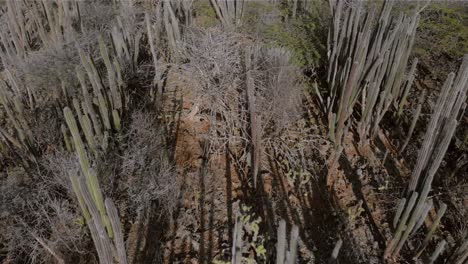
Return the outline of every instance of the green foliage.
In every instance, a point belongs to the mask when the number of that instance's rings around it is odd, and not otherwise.
[[[295,20],[289,25],[285,24],[285,25],[276,24],[267,28],[265,35],[270,41],[271,45],[275,45],[289,48],[293,53],[293,60],[295,64],[302,67],[316,65],[320,58],[320,54],[319,50],[323,48],[314,34],[316,27],[316,25],[305,20]]]
[[[288,161],[289,160],[285,159],[281,161],[282,166],[283,165],[286,172],[285,175],[290,186],[296,186],[296,184],[300,187],[306,185],[310,180],[312,176],[311,173],[303,168],[299,168],[291,166]]]
[[[247,246],[246,250],[252,249],[255,253],[257,260],[265,260],[266,256],[266,251],[264,247],[264,237],[261,235],[259,235],[260,225],[262,221],[261,217],[255,217],[251,211],[252,208],[244,205],[240,210],[244,212],[241,216],[241,223],[243,227],[245,235],[247,239],[243,244]],[[249,263],[258,263],[252,259],[244,259]]]
[[[462,135],[459,139],[457,136],[455,143],[456,148],[463,152],[468,152],[468,130],[461,130],[460,134]]]
[[[215,11],[212,7],[209,0],[203,0],[201,1],[196,1],[193,3],[193,7],[195,16],[195,24],[203,28],[208,28],[214,26],[218,24],[218,21],[217,16]]]
[[[241,259],[241,263],[253,264],[258,263],[265,263],[267,256],[267,251],[264,245],[265,237],[260,233],[260,225],[262,222],[262,218],[255,216],[251,206],[241,205],[240,212],[242,213],[237,216],[236,226],[240,225],[239,233],[242,243],[238,244],[234,240],[232,242],[235,247],[240,246],[240,248],[236,249],[237,251],[235,255],[231,261],[216,260],[212,263],[218,264],[233,263],[239,263],[235,261],[236,255]]]
[[[275,6],[265,1],[248,1],[246,5],[243,20],[243,30],[261,39],[271,47],[284,47],[293,52],[293,62],[300,67],[310,68],[317,65],[321,57],[323,57],[327,37],[325,23],[321,23],[321,16],[319,11],[323,7],[323,3],[313,1],[309,2],[309,7],[298,10],[296,18],[290,17],[291,7],[287,5],[281,5]]]
[[[468,53],[468,6],[463,2],[435,2],[428,6],[422,13],[414,51],[414,55],[424,60],[436,60],[443,55],[447,56],[450,60],[461,58],[464,54]],[[440,76],[446,76],[450,69],[441,69]]]

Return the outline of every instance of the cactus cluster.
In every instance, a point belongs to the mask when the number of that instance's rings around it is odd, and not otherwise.
[[[154,67],[153,89],[151,93],[152,98],[155,99],[155,91],[159,95],[163,93],[162,89],[164,81],[164,76],[167,69],[165,64],[165,60],[176,62],[181,58],[181,46],[183,33],[182,30],[184,23],[187,28],[192,20],[192,1],[171,1],[165,0],[160,2],[156,3],[155,10],[147,10],[145,13],[145,25],[148,42]],[[161,35],[164,34],[167,41],[167,47],[169,51],[169,58],[163,56],[163,46]]]
[[[96,171],[91,166],[91,162],[82,139],[78,125],[72,111],[69,107],[64,107],[64,116],[73,140],[73,147],[78,157],[80,165],[80,172],[70,171],[69,176],[73,190],[76,196],[86,222],[90,230],[99,257],[100,263],[113,263],[113,252],[117,252],[116,258],[119,259],[119,263],[126,263],[126,256],[120,222],[115,206],[109,198],[104,201]],[[83,115],[79,118],[81,130],[87,141],[87,146],[92,152],[96,152],[96,146],[91,143],[90,139],[94,138],[93,129],[87,115]],[[112,238],[114,242],[111,243]]]
[[[5,130],[0,130],[0,135],[4,138],[6,143],[11,144],[16,148],[20,150],[25,150],[32,153],[34,148],[35,143],[32,131],[25,117],[25,111],[23,103],[20,96],[14,94],[10,89],[7,83],[0,80],[0,103],[6,113],[7,120],[14,129],[15,135],[11,135]]]
[[[99,143],[93,143],[92,131],[96,134],[96,138],[103,139],[103,133],[96,116],[93,105],[99,105],[99,112],[104,121],[105,128],[110,129],[112,121],[117,131],[120,126],[120,117],[123,105],[122,95],[124,65],[134,65],[138,56],[139,37],[142,33],[130,31],[118,18],[111,34],[116,55],[111,57],[101,35],[98,39],[99,48],[107,70],[107,80],[110,90],[110,96],[106,97],[103,87],[104,80],[102,80],[91,58],[81,48],[76,38],[87,31],[82,22],[81,14],[83,2],[74,0],[70,1],[52,0],[54,1],[28,0],[24,1],[6,1],[6,10],[2,17],[8,26],[0,28],[0,59],[4,68],[2,74],[0,82],[0,102],[7,114],[9,126],[14,128],[13,132],[6,129],[1,129],[2,146],[15,150],[25,159],[35,158],[42,148],[35,146],[38,140],[34,138],[34,134],[25,118],[24,112],[29,110],[40,115],[42,111],[35,111],[39,102],[47,104],[50,94],[39,94],[36,88],[23,77],[19,77],[18,69],[30,63],[30,57],[40,49],[50,51],[58,47],[62,48],[71,43],[76,43],[83,66],[87,73],[94,89],[94,96],[89,94],[86,90],[84,75],[78,71],[77,75],[83,89],[84,103],[73,99],[73,105],[90,147],[94,153]],[[65,77],[59,76],[63,87],[53,87],[55,101],[54,105],[58,110],[70,104],[70,84]],[[66,145],[69,150],[71,145],[69,140]],[[61,133],[66,134],[63,128]]]
[[[407,197],[411,197],[407,204],[405,198],[401,199],[394,221],[394,225],[398,224],[393,239],[389,242],[385,251],[385,257],[396,257],[411,234],[421,225],[431,207],[427,201],[428,195],[431,189],[433,179],[441,163],[453,136],[457,125],[466,105],[466,101],[468,86],[468,55],[465,55],[457,76],[455,78],[455,73],[450,73],[443,86],[427,128],[423,143],[418,154],[418,158],[414,169],[411,176],[407,191]],[[420,255],[429,242],[438,224],[446,209],[446,205],[442,204],[438,212],[436,221],[430,229],[423,244],[417,249],[416,258]]]
[[[127,263],[127,259],[122,230],[116,207],[111,199],[107,198],[105,201],[105,207],[103,212],[102,209],[103,204],[97,204],[93,194],[94,190],[92,190],[88,183],[88,180],[83,177],[78,177],[74,174],[70,173],[70,179],[72,183],[74,192],[77,197],[87,224],[90,230],[91,236],[97,251],[100,263],[106,264],[110,264],[114,263],[114,259],[118,259],[118,263]]]
[[[123,65],[129,65],[131,70],[135,72],[140,49],[140,41],[142,37],[142,31],[131,27],[124,23],[122,16],[116,17],[117,23],[112,27],[111,32],[111,38],[115,52],[116,56],[113,61],[105,61],[109,58],[104,58],[106,65],[109,71],[110,66],[108,65],[113,65],[118,74],[122,69]],[[120,79],[122,77],[117,74],[117,80],[118,84],[122,83]],[[100,44],[101,54],[104,56],[102,48],[106,48]]]
[[[96,154],[96,144],[93,139],[96,137],[101,144],[97,144],[103,147],[106,139],[113,128],[118,132],[121,128],[121,114],[123,113],[125,105],[122,94],[123,84],[121,68],[118,59],[118,53],[115,57],[112,64],[108,50],[101,35],[99,41],[100,51],[106,67],[109,88],[104,87],[102,78],[95,66],[94,62],[89,55],[79,48],[81,61],[93,89],[91,94],[86,84],[86,80],[81,68],[77,67],[77,76],[80,83],[83,97],[83,102],[79,103],[77,99],[73,99],[73,104],[81,126],[82,127],[90,148]],[[97,110],[95,108],[96,104]]]
[[[243,15],[244,5],[244,0],[234,0],[230,1],[220,0],[211,0],[211,3],[219,19],[224,27],[229,30],[233,30],[241,24],[241,20]]]
[[[102,35],[98,37],[99,50],[107,72],[107,83],[103,80],[91,56],[78,47],[78,51],[82,66],[76,67],[76,73],[82,90],[82,102],[76,98],[71,99],[74,112],[69,106],[65,107],[63,111],[68,130],[62,125],[62,132],[67,150],[76,152],[80,165],[80,172],[69,171],[69,176],[71,183],[84,217],[89,228],[101,263],[113,263],[113,259],[119,259],[119,263],[126,263],[126,256],[120,222],[115,206],[110,199],[104,200],[99,183],[97,173],[91,166],[93,160],[97,158],[101,152],[106,151],[110,135],[122,129],[121,117],[126,107],[123,96],[122,64],[129,65],[135,62],[129,52],[133,50],[128,43],[123,30],[119,34],[113,33],[112,38],[114,42],[115,51],[112,57]],[[88,91],[88,81],[93,89]]]
[[[6,1],[6,11],[8,17],[6,27],[0,30],[0,35],[1,43],[6,50],[0,50],[0,57],[3,63],[9,65],[26,58],[28,52],[36,48],[37,42],[31,40],[37,40],[43,47],[49,47],[57,42],[73,40],[75,30],[72,24],[76,21],[80,21],[80,12],[79,1],[74,0],[70,1],[50,1],[29,0],[25,1]],[[23,12],[28,9],[28,14]],[[34,35],[34,39],[30,38]]]
[[[165,1],[163,5],[163,9],[164,9],[163,13],[164,25],[166,32],[170,49],[174,55],[177,55],[179,51],[178,47],[178,43],[180,43],[181,39],[181,34],[178,20],[175,14],[170,2],[169,1]]]
[[[420,14],[416,10],[410,17],[402,14],[398,17],[390,17],[393,1],[385,1],[378,17],[375,8],[366,11],[362,1],[354,1],[347,4],[341,1],[330,1],[333,14],[333,20],[330,27],[328,41],[328,71],[327,78],[329,89],[328,97],[324,105],[325,110],[328,114],[330,138],[338,148],[356,110],[356,105],[361,101],[359,109],[361,110],[358,122],[358,132],[362,142],[366,141],[378,131],[378,126],[383,117],[392,105],[397,111],[401,112],[412,85],[414,74],[418,60],[414,60],[410,71],[405,75],[408,59],[412,48]]]

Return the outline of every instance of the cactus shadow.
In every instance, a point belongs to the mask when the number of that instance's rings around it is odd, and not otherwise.
[[[366,221],[375,241],[376,241],[381,249],[385,249],[385,239],[383,235],[380,231],[373,217],[369,206],[362,191],[363,186],[360,180],[358,175],[348,159],[343,156],[339,158],[339,163],[345,176],[349,181],[351,183],[353,192],[358,200],[362,201],[362,208],[364,209],[364,213]]]

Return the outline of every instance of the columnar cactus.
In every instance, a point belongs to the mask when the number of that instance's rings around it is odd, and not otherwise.
[[[110,235],[106,234],[105,228],[102,223],[105,221],[100,217],[102,216],[94,201],[94,200],[85,179],[81,177],[78,181],[79,183],[79,188],[84,201],[91,215],[91,219],[87,223],[97,251],[100,263],[111,264],[113,263],[112,250],[112,246],[110,240]]]
[[[110,219],[111,224],[114,231],[114,243],[116,247],[119,260],[119,263],[123,264],[127,264],[127,259],[124,240],[122,229],[121,225],[116,206],[115,205],[111,199],[107,198],[106,197],[105,204],[107,213]]]
[[[450,73],[443,87],[435,108],[430,120],[422,146],[418,154],[418,158],[409,183],[407,194],[413,196],[418,191],[420,194],[413,210],[413,205],[406,207],[403,216],[411,215],[408,219],[402,218],[393,238],[387,246],[385,253],[385,257],[391,256],[396,257],[410,235],[418,226],[425,214],[426,200],[431,189],[433,179],[444,157],[455,131],[458,122],[459,114],[466,99],[468,87],[468,55],[465,55],[457,77],[454,73]],[[402,226],[406,226],[403,234],[401,234]],[[445,210],[442,206],[441,218]],[[418,252],[418,255],[422,252]]]
[[[431,256],[430,256],[429,260],[429,264],[431,264],[435,263],[435,262],[439,256],[444,250],[447,243],[446,240],[443,240],[439,242],[435,250]]]
[[[391,255],[401,238],[402,234],[403,231],[407,229],[407,227],[406,222],[410,215],[410,213],[414,206],[418,197],[418,193],[414,192],[409,200],[408,204],[405,211],[404,212],[402,217],[399,222],[398,228],[396,229],[395,234],[393,238],[388,244],[386,249],[384,253],[384,257],[387,257]]]
[[[163,18],[164,26],[168,40],[169,44],[169,47],[175,57],[177,57],[179,52],[178,46],[181,40],[181,33],[179,27],[179,22],[176,16],[175,15],[171,5],[171,1],[164,1],[163,4]]]
[[[97,138],[101,140],[103,136],[102,134],[101,123],[99,120],[94,108],[93,103],[91,96],[88,91],[85,80],[84,74],[78,66],[76,70],[77,71],[77,75],[82,91],[85,106],[83,107],[84,111],[85,112],[90,116],[93,124],[93,128]]]
[[[282,264],[284,263],[286,250],[287,245],[286,236],[286,222],[283,220],[281,220],[278,227],[277,234],[276,254],[276,264]]]
[[[259,115],[257,111],[254,80],[253,80],[251,71],[253,70],[253,65],[257,59],[257,54],[259,49],[255,47],[250,47],[246,49],[245,61],[246,65],[246,90],[250,123],[251,150],[252,162],[252,177],[254,182],[254,186],[257,187],[257,176],[260,170],[262,150],[261,141],[262,140],[260,120],[261,116]]]
[[[398,203],[397,209],[393,220],[393,228],[396,228],[401,215],[405,207],[406,203],[406,198],[402,198]]]
[[[451,263],[460,264],[466,263],[465,262],[467,259],[468,261],[468,238],[465,234],[465,236],[460,243],[460,244],[453,254],[450,258]]]
[[[69,171],[69,177],[72,187],[74,193],[77,198],[79,205],[81,209],[86,222],[87,223],[90,221],[91,217],[84,200],[83,195],[81,192],[79,185],[77,173],[72,171]]]
[[[420,97],[418,101],[418,104],[414,114],[413,115],[412,121],[409,129],[407,133],[406,138],[404,142],[401,146],[399,152],[400,154],[403,153],[407,146],[410,141],[411,137],[413,133],[422,110],[422,105],[425,99],[425,92],[423,92]]]
[[[7,118],[7,120],[10,124],[15,130],[17,139],[13,140],[21,142],[21,147],[18,149],[23,149],[27,150],[31,153],[34,153],[34,139],[33,134],[26,119],[24,115],[24,108],[22,103],[19,97],[14,95],[8,91],[5,84],[2,79],[0,82],[0,103],[5,111]],[[11,144],[14,141],[9,140]],[[12,140],[15,135],[12,135]]]
[[[286,223],[284,220],[280,220],[278,229],[277,234],[276,257],[276,264],[292,264],[296,263],[297,259],[297,249],[299,237],[299,229],[297,226],[293,226],[291,230],[289,246],[288,245],[286,235]]]
[[[103,222],[107,229],[109,236],[112,237],[112,229],[108,220],[104,206],[102,195],[96,173],[90,166],[90,163],[75,119],[72,112],[70,108],[64,107],[64,113],[65,119],[73,138],[75,147],[81,167],[82,172],[86,179],[86,182],[94,202],[99,210],[101,214],[101,218]]]
[[[67,130],[64,124],[61,124],[61,131],[64,138],[65,145],[68,152],[72,152],[73,150],[73,146],[68,135]]]
[[[429,200],[425,205],[423,208],[423,210],[418,220],[417,221],[415,226],[411,235],[415,234],[419,228],[423,225],[426,218],[430,210],[432,209],[433,205],[433,201],[431,200]]]
[[[156,46],[154,42],[154,36],[151,22],[150,21],[150,17],[148,13],[145,13],[145,21],[147,30],[148,40],[148,41],[150,45],[150,49],[152,56],[154,67],[155,75],[154,80],[154,84],[158,93],[158,94],[162,94],[162,76],[163,70],[161,66],[160,65],[157,55]]]
[[[341,144],[346,125],[353,116],[358,98],[362,97],[361,110],[361,115],[358,126],[358,130],[362,142],[366,142],[370,136],[376,134],[380,121],[393,103],[396,110],[402,109],[410,90],[417,62],[416,58],[405,80],[404,74],[411,49],[419,18],[417,11],[410,17],[401,15],[397,18],[391,18],[392,1],[385,1],[379,16],[375,15],[375,8],[368,11],[364,10],[362,1],[351,2],[345,9],[344,1],[329,1],[332,8],[333,20],[330,26],[328,42],[328,72],[327,76],[329,91],[324,107],[329,117],[329,127],[331,139],[337,146]]]
[[[437,215],[430,228],[423,242],[420,247],[419,247],[415,256],[417,259],[428,245],[440,223],[441,219],[445,213],[446,209],[447,209],[447,205],[443,203],[439,209],[437,213]]]
[[[101,35],[98,38],[98,39],[101,55],[105,63],[107,70],[107,74],[109,85],[111,95],[111,99],[112,107],[117,110],[120,110],[122,107],[122,100],[118,87],[114,66],[110,59],[106,44],[105,43]]]
[[[234,0],[230,1],[218,0],[211,0],[212,6],[213,6],[218,17],[222,23],[224,27],[230,30],[234,29],[241,24],[241,21],[243,13],[244,4],[244,0]]]

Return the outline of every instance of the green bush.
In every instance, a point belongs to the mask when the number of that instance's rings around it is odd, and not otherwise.
[[[195,20],[195,24],[203,28],[208,28],[214,26],[218,23],[218,21],[215,10],[212,7],[209,0],[205,0],[201,1],[195,1],[193,5],[194,14]]]
[[[310,1],[308,6],[299,9],[295,18],[291,18],[291,4],[284,3],[276,6],[265,2],[260,2],[255,1],[248,2],[245,9],[243,30],[259,38],[270,47],[285,47],[293,53],[293,62],[298,66],[306,68],[312,68],[318,65],[319,60],[324,56],[327,35],[325,25],[321,20],[320,10],[325,6],[321,3]]]
[[[454,69],[448,67],[441,60],[455,62],[465,54],[468,53],[468,7],[466,4],[457,2],[444,3],[438,2],[430,5],[425,9],[421,15],[420,24],[418,30],[413,54],[424,62],[433,63],[439,61],[443,67],[439,67],[433,72],[438,72],[435,77],[444,76]]]
[[[439,51],[445,52],[454,57],[461,57],[468,52],[468,8],[466,5],[462,5],[455,3],[450,4],[444,3],[435,3],[428,7],[424,14],[421,18],[419,27],[421,35],[420,38],[422,43],[429,45],[419,45],[418,52],[425,55],[422,51],[424,47],[424,51],[428,53]]]

